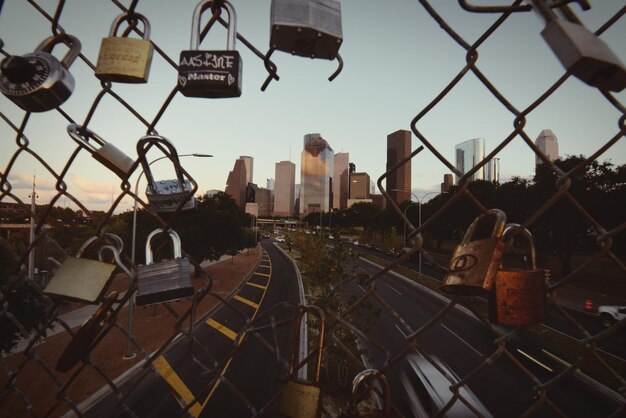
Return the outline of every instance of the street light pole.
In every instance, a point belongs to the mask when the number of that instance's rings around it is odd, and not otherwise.
[[[131,259],[134,264],[135,262],[135,258],[137,215],[138,202],[136,198],[134,199],[133,216],[132,236],[131,241]],[[134,296],[129,299],[129,306],[128,311],[129,315],[128,326],[128,332],[130,337],[132,337],[134,329]],[[135,357],[132,347],[132,343],[129,337],[129,340],[126,352],[123,358],[126,359],[131,359]],[[192,153],[190,154],[182,154],[177,157],[186,157],[190,156],[197,157],[213,157],[213,155],[207,154]],[[134,190],[135,196],[137,196],[139,183],[141,178],[145,172],[142,170],[137,179]],[[161,156],[151,161],[148,165],[149,166],[156,162],[165,158],[170,158],[167,156]]]

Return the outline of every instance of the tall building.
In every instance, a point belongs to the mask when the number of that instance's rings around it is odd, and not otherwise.
[[[346,209],[348,194],[348,176],[343,174],[348,172],[349,168],[349,153],[342,153],[344,152],[334,154],[334,166],[333,189],[333,209]]]
[[[455,147],[456,159],[456,168],[464,175],[472,169],[477,164],[483,160],[485,156],[485,142],[483,138],[475,138],[456,145]],[[484,166],[474,173],[470,179],[470,181],[479,180],[485,180],[484,171]],[[460,177],[456,176],[456,183],[458,184]]]
[[[554,133],[549,129],[543,129],[540,133],[535,142],[535,144],[539,149],[543,153],[552,161],[559,159],[558,140]],[[536,155],[536,165],[543,164],[543,161]]]
[[[247,156],[240,156],[239,158],[244,161],[246,169],[246,182],[249,183],[253,183],[253,157]]]
[[[411,160],[409,160],[396,171],[389,174],[386,179],[386,189],[392,199],[398,204],[404,201],[411,199]],[[388,170],[404,158],[409,156],[411,152],[411,131],[399,130],[387,136],[387,159],[386,168]]]
[[[282,161],[275,164],[274,197],[273,211],[275,216],[291,217],[294,213],[295,189],[295,164],[290,161]]]
[[[272,178],[267,178],[266,181],[266,188],[273,191],[274,189],[275,180]]]
[[[245,209],[246,200],[246,194],[248,182],[246,180],[247,177],[246,172],[246,168],[244,160],[240,158],[235,161],[233,170],[229,172],[225,192],[232,197],[240,208]]]
[[[370,177],[367,173],[363,172],[361,173],[352,173],[351,178],[350,199],[370,199]]]
[[[448,192],[450,188],[453,184],[453,178],[452,174],[444,174],[444,178],[442,183],[441,184],[441,192]]]
[[[495,183],[499,183],[500,181],[500,159],[498,158],[491,158],[493,159],[489,160],[487,166],[486,164],[487,174],[487,180]]]
[[[301,175],[300,198],[300,216],[304,217],[310,213],[323,211],[328,212],[332,205],[332,180],[334,172],[334,153],[328,142],[321,137],[320,134],[308,134],[304,136],[304,148],[301,154]]]
[[[256,195],[256,202],[258,205],[258,217],[268,217],[272,216],[273,208],[272,198],[271,194],[271,190],[264,188],[258,188]]]

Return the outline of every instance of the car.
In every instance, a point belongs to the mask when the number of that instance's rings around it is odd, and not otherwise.
[[[622,320],[626,317],[626,306],[608,305],[602,305],[597,307],[597,313],[603,325],[607,327],[612,325],[615,322]]]
[[[445,371],[446,376],[431,362],[416,352],[408,354],[399,372],[400,386],[402,393],[403,403],[407,405],[411,416],[418,417],[437,415],[446,405],[454,395],[450,389],[451,385],[460,382],[459,378],[445,363],[435,356],[430,356],[440,369]],[[484,417],[492,417],[492,415],[480,400],[465,384],[458,388],[459,395]],[[464,403],[460,399],[456,399],[452,406],[441,416],[446,417],[473,417],[477,415]]]
[[[285,238],[283,236],[279,236],[275,238],[275,241],[278,242],[285,242]]]

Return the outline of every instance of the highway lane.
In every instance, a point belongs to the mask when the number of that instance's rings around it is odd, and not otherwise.
[[[293,342],[293,327],[291,323],[277,329],[275,337],[270,328],[258,333],[272,345],[277,341],[279,349],[277,354],[268,349],[252,334],[246,333],[247,326],[252,320],[255,327],[270,323],[270,317],[265,318],[263,313],[283,301],[299,304],[299,294],[294,267],[291,261],[269,241],[263,241],[262,245],[264,252],[255,271],[230,300],[230,304],[222,304],[215,314],[194,330],[195,343],[191,345],[188,338],[181,338],[152,363],[156,373],[150,373],[137,386],[138,374],[126,382],[119,390],[123,393],[131,392],[124,401],[124,413],[144,417],[168,417],[186,416],[185,407],[191,405],[188,411],[191,416],[198,417],[210,416],[247,417],[256,412],[270,401],[283,387],[277,376],[284,372]],[[114,410],[118,400],[112,393],[92,407],[85,415],[91,417],[121,415],[120,410]],[[281,308],[273,311],[276,321],[293,316],[293,309]],[[277,401],[270,410],[270,416],[277,416]],[[228,356],[236,349],[233,359]],[[254,321],[257,317],[265,320]]]
[[[470,318],[456,308],[447,314],[444,319],[417,338],[418,343],[431,354],[436,354],[461,377],[465,376],[477,367],[495,350],[494,339],[485,326]],[[481,400],[494,416],[521,416],[535,401],[532,379],[505,356],[501,356],[468,382],[468,386]],[[413,330],[417,330],[445,306],[446,302],[388,273],[377,284],[378,291],[397,311],[399,315],[407,321]],[[548,395],[569,416],[591,417],[608,415],[617,408],[615,402],[581,380],[569,377],[550,388]],[[543,381],[553,378],[563,367],[546,355],[540,357],[543,367],[516,350],[537,356],[542,353],[535,341],[529,341],[525,338],[517,338],[506,345],[520,362]],[[399,327],[394,318],[384,311],[372,329],[372,337],[377,341],[383,343],[393,356],[406,346],[405,331]],[[397,367],[391,371],[390,379],[393,386],[394,402],[401,407],[403,400],[398,388]],[[379,269],[364,261],[359,261],[359,267],[371,275]],[[536,416],[560,416],[551,408],[542,406]],[[385,359],[380,351],[372,349],[376,367],[381,367]],[[354,283],[346,292],[360,295],[363,291]],[[552,372],[545,369],[546,363]]]

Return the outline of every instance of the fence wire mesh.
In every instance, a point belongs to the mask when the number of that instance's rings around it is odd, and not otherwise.
[[[360,296],[320,308],[306,307],[310,349],[306,355],[294,355],[293,337],[303,305],[297,302],[277,301],[268,308],[251,314],[232,300],[213,290],[214,280],[183,250],[198,275],[191,300],[157,305],[163,332],[159,337],[142,335],[127,319],[127,305],[137,293],[138,269],[117,237],[106,231],[122,200],[129,197],[167,232],[198,188],[167,141],[158,136],[157,128],[178,90],[175,86],[152,118],[141,113],[120,95],[112,83],[103,82],[83,121],[78,121],[60,107],[53,110],[55,117],[75,126],[78,138],[92,144],[96,134],[88,129],[104,100],[115,100],[150,136],[138,150],[138,158],[118,173],[121,183],[107,213],[94,215],[68,188],[65,180],[84,146],[78,145],[60,170],[54,169],[33,147],[26,134],[32,123],[28,111],[21,120],[13,120],[1,111],[2,121],[16,133],[13,146],[3,137],[3,153],[14,150],[1,174],[0,202],[13,203],[34,220],[34,238],[27,248],[12,249],[8,239],[1,240],[17,267],[27,265],[30,253],[45,246],[52,262],[82,255],[115,264],[120,270],[95,313],[80,329],[66,321],[67,303],[42,291],[49,279],[29,276],[24,268],[10,272],[10,280],[2,289],[0,318],[20,331],[28,345],[21,352],[2,358],[2,388],[0,394],[1,416],[153,416],[136,406],[153,387],[165,387],[176,401],[177,409],[160,409],[161,416],[216,416],[224,413],[209,404],[218,385],[226,393],[223,398],[242,407],[249,416],[276,416],[288,381],[307,363],[309,377],[321,373],[323,381],[349,387],[355,372],[376,365],[377,370],[393,382],[406,358],[416,352],[447,379],[443,407],[425,412],[440,417],[461,405],[477,416],[488,415],[470,395],[485,379],[505,386],[512,373],[521,378],[527,391],[512,415],[537,416],[569,416],[564,404],[577,395],[564,388],[572,378],[579,379],[582,363],[591,364],[609,376],[611,401],[603,404],[597,416],[622,416],[626,414],[625,360],[606,354],[598,344],[624,331],[625,318],[598,332],[589,330],[560,303],[559,291],[593,268],[603,268],[608,259],[620,272],[620,281],[626,280],[626,265],[611,247],[616,238],[625,236],[626,222],[623,216],[611,225],[600,223],[570,190],[572,180],[626,135],[626,108],[611,91],[597,89],[617,114],[614,136],[595,140],[604,144],[568,172],[560,168],[538,148],[525,130],[527,119],[572,76],[568,71],[525,109],[518,109],[480,69],[479,48],[516,14],[530,11],[530,6],[519,0],[508,6],[479,7],[460,0],[460,6],[471,13],[497,13],[499,18],[473,43],[468,42],[438,14],[431,1],[418,2],[456,44],[466,51],[466,63],[448,84],[411,122],[411,131],[423,144],[379,179],[378,185],[386,200],[406,225],[410,246],[404,254],[379,271],[352,275],[333,288],[330,297],[353,292],[351,286],[361,286]],[[580,339],[568,339],[569,358],[549,374],[520,356],[519,339],[535,339],[546,330],[540,326],[503,327],[491,323],[484,298],[450,294],[434,307],[430,318],[417,324],[404,307],[390,302],[385,276],[416,254],[445,273],[449,262],[425,248],[422,236],[446,218],[450,209],[461,207],[478,214],[487,212],[490,204],[470,188],[472,176],[515,140],[522,140],[555,176],[556,188],[543,204],[527,212],[518,224],[531,230],[536,222],[559,205],[566,205],[589,225],[589,234],[596,237],[596,249],[585,263],[556,280],[547,281],[548,305],[578,331]],[[465,174],[443,156],[421,126],[421,121],[460,86],[462,79],[474,76],[509,114],[513,128],[491,153]],[[428,151],[459,179],[457,190],[425,222],[415,225],[384,188],[384,180],[409,160],[418,159]],[[159,150],[191,186],[172,214],[165,217],[133,190],[129,178],[147,162],[146,155],[150,149]],[[438,326],[460,314],[474,317],[491,343],[463,375],[455,376],[437,359]],[[56,242],[48,228],[53,206],[68,198],[88,217],[96,220],[95,236],[73,255]],[[43,213],[36,213],[12,191],[12,171],[19,159],[33,158],[56,182],[54,195]],[[274,380],[260,394],[225,372],[235,357],[255,350],[258,370],[248,381],[267,375]],[[402,336],[401,350],[389,350],[384,334],[372,332],[362,319],[373,309],[391,317]],[[44,324],[34,327],[17,319],[10,295],[23,292],[46,314]],[[121,335],[138,355],[132,362],[99,363],[99,354],[111,350],[125,351],[123,346],[110,346],[112,335]],[[61,35],[65,2],[60,0],[52,16],[36,0],[27,1],[51,27],[51,35]],[[269,59],[273,49],[264,54],[238,32],[237,38],[260,59],[270,75],[261,88],[278,79],[277,66]],[[198,330],[206,323],[218,324],[216,329],[229,337],[229,344],[216,351]],[[136,0],[128,6],[113,0],[121,12],[128,13],[129,31],[143,33],[136,14],[142,4]],[[322,415],[335,417],[338,413],[329,390],[323,392]],[[599,36],[625,17],[626,5],[595,32]],[[331,344],[341,359],[334,371],[327,368],[329,354],[321,355]],[[156,55],[176,71],[177,63],[152,41]],[[227,26],[217,10],[201,32],[202,39],[215,22]],[[196,369],[194,382],[182,382],[175,371]],[[228,327],[219,328],[220,309],[233,317]],[[392,414],[407,415],[393,395]],[[94,71],[96,65],[81,53],[77,59]],[[270,257],[264,251],[256,268],[266,268]],[[59,352],[66,350],[64,372],[59,372]],[[546,2],[573,15],[565,2]],[[61,336],[52,341],[50,330],[62,328]],[[99,389],[82,390],[95,380]],[[38,383],[24,379],[35,371]],[[90,305],[84,302],[74,302],[73,308]],[[56,352],[42,349],[55,344]],[[174,361],[173,352],[185,353]],[[149,317],[149,309],[136,313]],[[8,44],[1,52],[7,57]],[[13,106],[4,98],[3,106]],[[257,289],[269,286],[255,283]],[[539,347],[549,347],[540,340]]]

